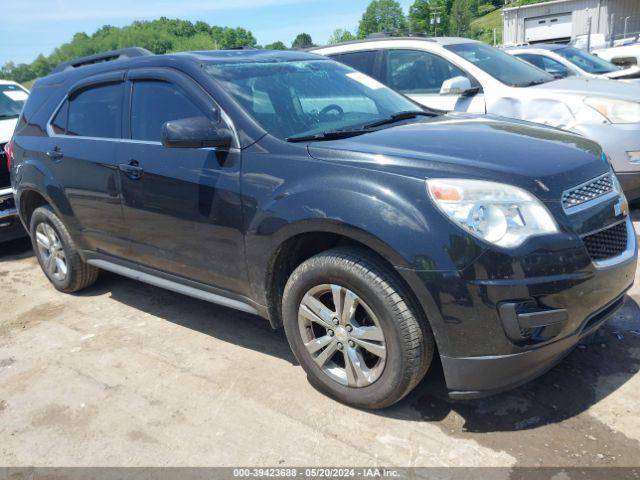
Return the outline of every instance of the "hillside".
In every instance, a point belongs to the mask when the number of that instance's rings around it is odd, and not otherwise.
[[[503,24],[502,9],[497,9],[481,17],[479,17],[473,20],[470,25],[472,37],[489,44],[493,44],[493,30],[496,29],[497,44],[502,43],[503,33]]]

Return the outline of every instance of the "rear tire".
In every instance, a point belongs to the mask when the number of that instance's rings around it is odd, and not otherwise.
[[[77,249],[66,228],[50,206],[46,205],[37,208],[32,215],[30,225],[30,235],[34,251],[44,273],[57,290],[67,293],[72,293],[83,289],[93,284],[97,279],[99,270],[83,261]]]
[[[283,298],[283,323],[288,340],[294,354],[307,374],[310,382],[324,393],[339,401],[359,408],[378,409],[392,405],[407,395],[424,376],[430,366],[434,351],[434,339],[429,327],[395,272],[376,257],[363,250],[349,247],[340,247],[319,254],[302,263],[291,275],[285,287]]]

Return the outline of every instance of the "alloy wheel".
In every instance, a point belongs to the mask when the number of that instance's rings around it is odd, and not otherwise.
[[[67,261],[62,244],[55,230],[48,223],[42,222],[37,225],[36,230],[36,242],[39,255],[42,261],[43,267],[49,274],[52,277],[58,281],[62,281],[66,278],[68,271]]]
[[[333,284],[322,284],[311,289],[303,296],[298,313],[298,325],[305,347],[315,362],[325,374],[341,384],[350,387],[365,387],[375,382],[382,374],[387,356],[385,337],[379,320],[368,305],[354,292],[344,287]]]

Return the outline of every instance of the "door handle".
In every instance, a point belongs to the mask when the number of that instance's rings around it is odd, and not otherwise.
[[[125,173],[127,177],[133,180],[137,180],[141,178],[144,172],[143,168],[139,166],[139,162],[135,160],[130,160],[130,162],[125,164],[119,164],[118,169]]]
[[[61,159],[64,155],[63,154],[58,146],[55,146],[52,150],[48,150],[46,151],[46,155],[53,160],[57,160]]]

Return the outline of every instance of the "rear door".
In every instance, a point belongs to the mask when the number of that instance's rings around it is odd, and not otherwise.
[[[238,148],[219,150],[212,148],[166,148],[161,143],[162,126],[167,121],[203,116],[213,119],[212,109],[217,107],[212,99],[191,79],[172,69],[153,69],[129,70],[127,91],[130,114],[127,129],[127,148],[119,166],[123,192],[125,221],[128,227],[132,260],[140,264],[238,293],[245,293],[246,281],[243,257],[243,243],[239,177],[241,156]]]
[[[440,110],[451,111],[461,111],[482,114],[486,113],[485,99],[482,91],[472,95],[441,95],[440,91],[444,82],[455,77],[463,76],[468,78],[473,86],[481,86],[475,79],[459,68],[440,56],[426,51],[406,49],[385,50],[386,55],[383,61],[383,82],[390,87],[408,96],[414,100],[428,107]]]
[[[88,79],[75,87],[59,106],[48,127],[49,133],[44,160],[61,187],[68,202],[68,211],[61,212],[69,216],[71,226],[85,239],[87,248],[115,255],[126,255],[126,230],[124,224],[117,166],[121,145],[124,104],[124,72],[115,72]]]

